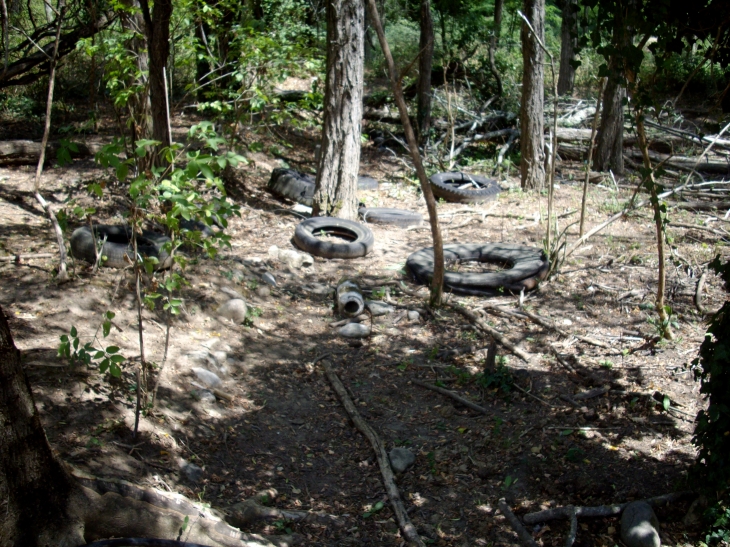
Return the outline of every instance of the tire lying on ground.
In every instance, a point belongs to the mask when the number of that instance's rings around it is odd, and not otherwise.
[[[278,168],[273,170],[267,188],[276,195],[311,207],[313,199],[315,186],[315,179],[309,175],[306,175],[290,169]]]
[[[421,214],[410,211],[391,208],[373,208],[359,207],[358,212],[363,221],[368,223],[394,225],[402,227],[419,226],[423,219]]]
[[[373,249],[374,239],[372,231],[365,226],[353,221],[331,217],[314,217],[301,222],[296,228],[293,239],[295,244],[301,249],[313,255],[326,258],[354,258],[366,256]],[[317,235],[332,235],[342,237],[350,241],[344,243],[337,240],[328,241],[318,238]]]
[[[472,295],[490,295],[503,291],[517,292],[534,289],[540,280],[544,279],[548,273],[549,263],[543,251],[537,248],[507,243],[490,243],[488,244],[461,244],[444,246],[444,256],[446,267],[444,286],[455,292]],[[405,265],[420,283],[428,284],[433,277],[434,263],[433,248],[425,248],[410,255]],[[478,262],[504,265],[506,269],[490,272],[465,272],[461,273],[448,270],[450,263]]]
[[[314,176],[301,173],[290,169],[278,168],[273,170],[267,188],[276,195],[311,207],[315,189],[315,180]],[[368,176],[358,176],[358,190],[365,191],[378,190],[378,181]]]
[[[471,203],[484,202],[496,199],[497,195],[502,190],[496,180],[477,175],[472,175],[459,172],[435,173],[429,179],[433,193],[437,198],[441,198],[449,202],[462,203]]]
[[[131,228],[127,226],[113,225],[94,225],[93,230],[88,226],[79,227],[73,233],[70,239],[71,253],[75,258],[94,264],[96,260],[97,242],[101,243],[106,238],[100,252],[103,258],[100,265],[116,268],[126,268],[134,263],[134,251]],[[138,253],[144,257],[155,257],[159,260],[154,269],[165,269],[170,267],[172,263],[172,258],[163,248],[170,238],[163,234],[146,230],[141,235],[137,235],[137,245]]]

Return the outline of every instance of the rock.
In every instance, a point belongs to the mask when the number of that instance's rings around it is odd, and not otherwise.
[[[199,367],[193,367],[192,369],[201,382],[202,382],[209,387],[216,388],[220,386],[222,382],[218,375],[203,368]]]
[[[262,274],[262,277],[263,281],[272,287],[276,287],[277,283],[275,278],[271,273],[267,272],[266,272]]]
[[[268,285],[264,285],[256,288],[256,295],[261,298],[265,299],[269,297],[270,295],[270,288]]]
[[[396,310],[391,306],[382,302],[366,300],[365,304],[368,309],[374,317],[382,316],[388,314],[392,313]]]
[[[415,463],[415,456],[409,449],[396,447],[391,450],[389,454],[390,463],[393,470],[396,474],[402,473]]]
[[[181,460],[179,466],[182,475],[189,481],[195,483],[199,482],[201,480],[203,473],[203,469],[196,465],[188,462],[184,460]]]
[[[237,324],[241,324],[245,321],[248,309],[244,300],[240,299],[232,299],[222,305],[218,309],[218,313],[219,317],[229,319]]]
[[[198,389],[191,392],[192,396],[206,406],[212,406],[216,404],[216,398],[214,394],[210,391],[206,389]]]
[[[299,269],[299,268],[312,266],[314,263],[313,257],[311,255],[288,249],[280,249],[275,245],[273,245],[269,248],[268,253],[271,258],[285,263],[294,269]]]
[[[370,333],[370,326],[359,323],[349,323],[342,327],[339,331],[340,336],[348,338],[362,338],[367,337]]]
[[[659,522],[652,508],[647,502],[641,501],[637,501],[629,504],[622,513],[620,526],[621,530],[621,540],[629,547],[661,547],[661,542],[658,531],[659,527]]]
[[[418,311],[413,310],[409,310],[407,314],[408,320],[412,322],[416,322],[420,319],[420,315]]]

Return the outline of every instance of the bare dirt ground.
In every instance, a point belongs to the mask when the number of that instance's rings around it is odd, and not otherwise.
[[[288,249],[298,220],[290,206],[263,190],[272,168],[282,165],[280,156],[258,151],[237,174],[240,184],[234,196],[243,214],[229,223],[232,246],[214,260],[198,257],[185,272],[191,284],[184,291],[186,313],[172,322],[169,353],[155,412],[141,418],[140,435],[133,440],[135,364],[139,361],[138,328],[131,272],[103,268],[93,276],[87,264],[75,263],[73,281],[59,286],[53,279],[55,258],[0,262],[0,304],[8,315],[52,446],[65,461],[93,474],[179,492],[222,509],[267,488],[277,489],[276,507],[327,512],[340,517],[338,525],[272,522],[250,530],[272,534],[290,528],[306,536],[306,545],[403,545],[370,444],[352,425],[316,359],[326,353],[363,416],[382,438],[386,447],[407,446],[416,456],[415,465],[397,480],[409,515],[424,539],[432,545],[518,545],[517,538],[495,506],[503,496],[518,514],[561,505],[597,505],[650,497],[687,488],[683,481],[695,453],[690,441],[694,417],[703,403],[687,366],[696,355],[707,325],[692,303],[697,279],[707,261],[728,251],[718,235],[696,228],[669,228],[676,247],[676,264],[669,261],[667,299],[678,323],[674,342],[656,342],[652,324],[657,268],[653,222],[647,209],[612,224],[573,254],[558,273],[525,298],[525,309],[554,321],[568,336],[561,336],[538,325],[488,311],[482,317],[532,356],[527,364],[500,347],[509,374],[516,386],[481,388],[473,379],[482,367],[489,340],[448,308],[422,314],[415,322],[404,316],[408,307],[424,309],[425,289],[416,297],[404,295],[391,281],[403,279],[411,290],[419,289],[402,271],[407,255],[431,244],[429,227],[407,230],[372,225],[376,247],[368,257],[345,261],[316,258],[312,268],[293,270],[267,256],[270,245]],[[473,206],[440,203],[444,243],[509,242],[541,247],[544,228],[533,219],[546,205],[545,195],[520,192],[518,179],[508,175],[497,202]],[[55,252],[50,225],[32,196],[33,167],[0,168],[1,255]],[[354,277],[401,306],[395,313],[374,319],[374,335],[357,348],[337,336],[329,291],[344,276]],[[97,206],[101,222],[122,221],[124,188],[110,183],[101,204],[87,196],[86,183],[110,177],[88,159],[45,171],[42,192],[57,209],[69,198]],[[111,380],[94,369],[70,366],[55,356],[60,336],[76,326],[84,342],[92,340],[107,309],[117,313],[109,339],[130,359],[120,380]],[[369,145],[364,148],[362,171],[381,180],[380,190],[361,196],[368,205],[427,211],[403,160]],[[221,389],[234,399],[197,400],[196,356],[203,349],[225,352],[227,370]],[[587,227],[592,227],[616,213],[632,192],[627,179],[617,191],[607,182],[589,187]],[[665,545],[692,545],[697,531],[682,524],[687,502],[658,510]],[[618,543],[618,519],[581,519],[576,545],[609,547]],[[575,165],[563,164],[555,196],[558,215],[579,209],[582,176]],[[217,307],[228,298],[225,288],[237,291],[260,313],[248,327],[217,319]],[[163,358],[166,317],[159,311],[144,311],[146,357],[159,365]],[[313,169],[313,135],[286,133],[288,165],[302,170]],[[415,379],[442,384],[490,410],[485,416],[411,382]],[[543,546],[562,545],[569,526],[559,520],[531,530]],[[475,310],[486,304],[516,306],[516,296],[485,297],[447,296]],[[725,297],[719,278],[708,276],[704,305],[716,310]],[[708,215],[676,210],[669,217],[684,224],[701,223]],[[574,404],[577,395],[604,384],[612,391]],[[262,289],[261,268],[271,271],[279,283],[275,289]],[[200,477],[186,476],[179,468],[182,459],[204,469]],[[668,395],[676,411],[667,413],[651,394]],[[277,142],[277,135],[243,137]],[[573,335],[586,336],[604,345],[587,344]],[[579,218],[575,213],[560,220],[562,226]],[[573,372],[555,360],[556,349]]]

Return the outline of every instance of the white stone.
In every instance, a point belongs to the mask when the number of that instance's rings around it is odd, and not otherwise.
[[[218,314],[221,318],[231,319],[230,320],[237,324],[241,324],[245,321],[247,313],[247,306],[244,300],[240,299],[232,299],[219,307]]]

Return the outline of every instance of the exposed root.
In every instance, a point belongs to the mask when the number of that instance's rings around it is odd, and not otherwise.
[[[517,534],[522,544],[526,547],[538,547],[538,544],[534,540],[529,532],[525,528],[520,521],[514,514],[509,507],[504,498],[501,498],[498,503],[498,508],[508,521]]]

